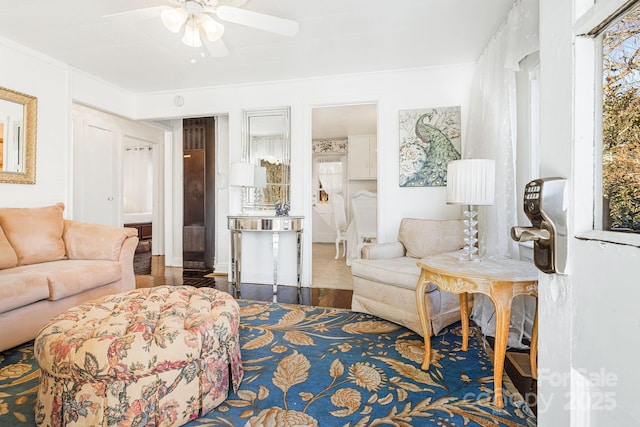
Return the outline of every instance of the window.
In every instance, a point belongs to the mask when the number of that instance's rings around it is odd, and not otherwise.
[[[602,189],[602,230],[621,231],[640,233],[640,7],[635,7],[613,23],[600,35],[602,54]]]
[[[317,178],[316,185],[316,191],[317,203],[330,203],[330,196],[333,192],[342,193],[344,185],[343,184],[344,178],[342,160],[333,156],[331,157],[318,157],[316,160],[316,174]]]
[[[152,213],[153,184],[153,149],[151,145],[147,144],[141,144],[137,146],[126,147],[123,160],[124,164],[123,189],[124,198],[123,205],[123,211],[125,214],[142,213]]]
[[[520,61],[520,70],[516,73],[517,131],[516,164],[516,181],[517,201],[519,208],[517,212],[517,224],[530,224],[529,220],[522,208],[522,203],[525,185],[532,180],[540,177],[539,166],[539,72],[540,64],[538,52],[534,52]]]

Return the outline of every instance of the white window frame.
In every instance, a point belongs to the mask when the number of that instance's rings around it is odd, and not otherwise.
[[[516,192],[518,199],[518,204],[520,208],[525,185],[532,180],[540,177],[540,166],[539,162],[540,154],[539,131],[540,124],[539,120],[540,104],[539,82],[540,62],[538,51],[528,56],[520,62],[520,69],[516,74],[517,122],[516,172]],[[519,209],[517,213],[517,224],[531,224],[523,210]],[[533,247],[533,242],[521,242],[519,246]],[[526,88],[523,86],[526,77]]]
[[[574,231],[577,239],[594,240],[640,247],[640,235],[636,234],[602,230],[602,63],[602,31],[623,13],[640,4],[639,0],[599,0],[591,5],[577,21],[574,27],[574,34],[576,38],[574,72],[575,79],[574,104],[574,172],[574,208],[575,212]]]

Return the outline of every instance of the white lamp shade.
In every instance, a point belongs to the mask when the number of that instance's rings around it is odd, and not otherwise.
[[[205,33],[208,40],[211,41],[215,41],[222,37],[224,30],[224,26],[216,21],[212,18],[205,14],[199,16],[200,24]]]
[[[254,187],[261,188],[265,188],[267,183],[267,176],[266,171],[267,173],[266,167],[258,166],[255,167],[254,180]]]
[[[231,163],[230,167],[229,182],[230,186],[247,187],[253,187],[255,180],[255,175],[254,171],[255,167],[253,164],[244,162],[237,162],[235,163]],[[266,181],[266,174],[265,179]]]
[[[187,14],[185,12],[182,8],[167,8],[162,10],[161,15],[161,19],[166,28],[170,31],[174,33],[178,33],[183,25],[187,18]]]
[[[186,22],[184,35],[181,41],[186,45],[192,47],[202,47],[202,42],[200,36],[200,29],[198,19],[192,15]]]
[[[447,204],[472,205],[493,205],[495,192],[495,161],[488,159],[466,159],[462,160],[451,161],[448,165],[447,170]]]

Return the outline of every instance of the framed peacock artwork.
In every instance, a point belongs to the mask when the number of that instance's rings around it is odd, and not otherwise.
[[[448,107],[402,110],[399,113],[399,187],[419,187],[446,186],[447,180],[447,166],[450,161],[461,159],[461,127],[460,106]]]

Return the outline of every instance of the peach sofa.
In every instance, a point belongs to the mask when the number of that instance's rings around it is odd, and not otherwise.
[[[421,271],[417,264],[420,259],[427,256],[461,249],[464,245],[463,232],[464,224],[462,220],[439,220],[404,218],[401,222],[397,241],[377,244],[367,244],[361,250],[362,259],[355,259],[351,267],[353,279],[352,310],[374,315],[402,325],[422,335],[423,333],[417,310],[416,297],[416,287]],[[426,301],[430,315],[432,333],[436,334],[448,325],[460,320],[459,296],[441,291],[432,283],[427,289]]]
[[[137,229],[116,227],[63,219],[64,204],[59,203],[52,206],[36,208],[0,208],[0,351],[10,348],[35,338],[39,330],[53,317],[69,308],[102,296],[135,289],[135,278],[133,270],[133,256],[138,242]]]

